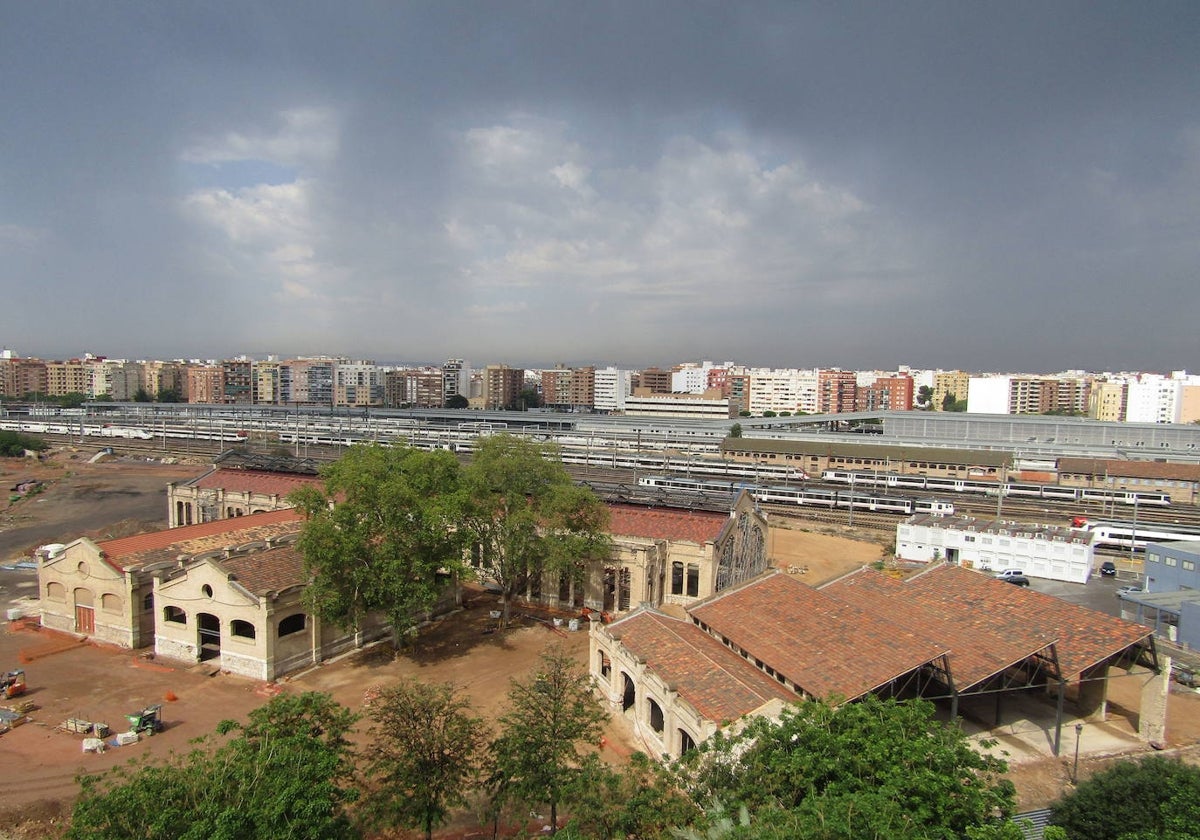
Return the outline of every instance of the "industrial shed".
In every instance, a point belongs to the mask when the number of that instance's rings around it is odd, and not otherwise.
[[[1042,698],[1053,721],[1049,735],[1058,753],[1064,712],[1094,720],[1105,720],[1108,678],[1114,668],[1144,679],[1138,735],[1149,742],[1165,738],[1165,684],[1149,629],[996,580],[966,569],[942,564],[902,581],[867,568],[815,589],[780,573],[767,574],[690,607],[682,620],[645,607],[612,624],[592,627],[589,665],[601,695],[626,716],[641,737],[664,755],[675,757],[745,715],[776,715],[781,704],[807,697],[845,703],[870,693],[902,699],[920,697],[936,702],[952,718],[968,716],[997,725],[1003,720],[1006,699],[1021,691]]]

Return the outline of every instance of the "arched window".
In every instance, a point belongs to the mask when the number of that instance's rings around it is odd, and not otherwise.
[[[187,620],[186,612],[177,606],[169,605],[164,607],[163,612],[164,621],[175,623],[186,624]]]
[[[254,625],[245,621],[236,619],[231,622],[230,631],[232,636],[252,640],[256,638],[256,631]]]
[[[695,748],[695,742],[688,732],[682,729],[679,729],[680,743],[680,749],[679,754],[681,755]]]
[[[213,590],[211,586],[205,583],[201,588],[202,593],[208,598],[212,599],[213,595]]]
[[[118,595],[110,593],[105,593],[101,595],[101,606],[104,611],[109,612],[120,612],[122,605],[122,599]]]
[[[278,629],[278,636],[282,637],[303,631],[306,626],[306,614],[299,613],[288,617],[279,622]]]
[[[46,597],[50,600],[65,602],[67,595],[65,587],[62,583],[56,582],[48,582],[46,589]]]
[[[662,734],[664,727],[664,717],[663,710],[655,700],[653,698],[648,699],[649,709],[649,721],[652,728],[656,733]]]

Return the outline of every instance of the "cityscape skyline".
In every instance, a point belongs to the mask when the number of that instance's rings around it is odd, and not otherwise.
[[[410,4],[303,8],[270,0],[250,6],[15,4],[7,12],[1,98],[10,120],[0,138],[0,341],[28,356],[50,357],[64,345],[130,358],[292,357],[315,345],[350,358],[449,358],[637,367],[688,358],[738,359],[751,366],[803,364],[869,370],[890,359],[922,369],[1168,371],[1196,366],[1200,249],[1200,53],[1200,5],[1015,2],[996,7],[850,3],[811,8],[785,2],[703,5],[679,2],[590,6]]]

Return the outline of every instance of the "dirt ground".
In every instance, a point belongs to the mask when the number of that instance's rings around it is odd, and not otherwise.
[[[30,687],[26,698],[38,705],[29,722],[0,737],[0,838],[50,836],[69,811],[77,773],[97,772],[132,759],[138,763],[188,748],[189,740],[212,732],[219,720],[243,717],[277,691],[325,690],[346,706],[360,711],[373,689],[403,676],[456,684],[470,699],[479,714],[491,719],[501,713],[511,675],[525,673],[549,644],[562,645],[584,663],[587,649],[586,631],[570,632],[533,615],[504,633],[492,632],[489,596],[477,592],[467,608],[424,629],[413,651],[395,655],[386,647],[376,647],[315,668],[272,687],[229,674],[214,675],[109,647],[73,644],[73,638],[11,624],[0,630],[0,670],[25,667]],[[39,477],[48,482],[43,493],[10,506],[0,501],[0,564],[25,554],[29,548],[46,542],[66,542],[83,534],[105,537],[165,526],[165,484],[202,473],[204,465],[164,465],[125,461],[89,465],[84,452],[39,464],[0,460],[0,478],[6,491],[18,478]],[[849,539],[844,528],[800,525],[772,529],[771,552],[777,566],[815,586],[884,557],[886,549],[881,538]],[[124,728],[125,715],[152,703],[162,703],[166,731],[131,746],[112,748],[100,756],[81,752],[82,737],[55,729],[68,717],[106,722],[114,732]],[[1012,774],[1023,808],[1040,807],[1056,799],[1070,782],[1064,759],[1040,759],[1015,763]],[[1169,724],[1172,746],[1193,747],[1200,738],[1200,694],[1172,693]],[[622,722],[608,725],[601,756],[618,763],[639,747]],[[1089,751],[1085,740],[1079,774],[1084,777],[1113,756]],[[462,837],[477,825],[468,814],[440,837]],[[1122,698],[1119,680],[1113,700],[1136,705],[1136,698]],[[16,572],[0,571],[0,583]]]

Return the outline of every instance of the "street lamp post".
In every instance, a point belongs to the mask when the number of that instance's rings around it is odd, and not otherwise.
[[[1077,784],[1078,776],[1078,769],[1080,738],[1083,727],[1082,723],[1075,723],[1076,740],[1074,761],[1071,780],[1073,785]]]

